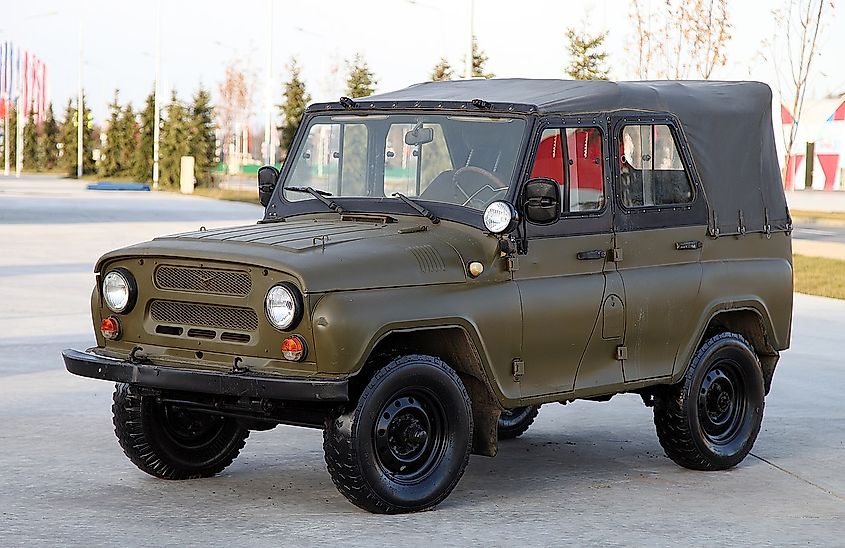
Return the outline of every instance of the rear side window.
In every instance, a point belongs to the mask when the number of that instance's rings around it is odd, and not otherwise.
[[[690,179],[685,169],[673,133],[668,125],[627,125],[621,131],[620,172],[619,182],[622,205],[628,208],[636,208],[687,204],[693,201],[693,192]]]
[[[602,135],[598,128],[582,127],[578,128],[550,128],[543,131],[531,173],[532,178],[542,177],[554,179],[561,187],[563,214],[570,213],[596,211],[602,209],[604,201],[602,153]]]

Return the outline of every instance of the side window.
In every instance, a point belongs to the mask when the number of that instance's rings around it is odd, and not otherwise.
[[[693,192],[691,182],[684,168],[676,142],[669,126],[665,125],[627,125],[621,131],[620,177],[619,181],[622,204],[629,208],[687,204],[693,200]]]
[[[546,177],[557,181],[561,188],[563,199],[562,214],[596,211],[603,207],[605,199],[603,181],[602,146],[602,136],[599,128],[586,128],[561,128],[547,129],[543,131],[532,169],[531,177]]]

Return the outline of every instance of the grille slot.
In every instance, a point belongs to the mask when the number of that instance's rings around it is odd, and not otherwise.
[[[157,286],[162,289],[247,297],[250,292],[252,283],[249,273],[242,271],[188,267],[169,265],[161,265],[155,271],[155,281]]]
[[[153,319],[159,322],[184,325],[247,331],[255,331],[258,327],[258,317],[254,310],[247,308],[211,305],[196,303],[188,303],[175,301],[153,300],[150,306],[150,314]]]

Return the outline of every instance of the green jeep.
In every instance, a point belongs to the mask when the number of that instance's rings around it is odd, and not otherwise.
[[[495,456],[498,440],[524,433],[542,404],[583,399],[604,401],[619,393],[636,393],[653,409],[658,438],[668,457],[687,469],[722,470],[742,462],[755,442],[779,353],[789,347],[792,304],[791,222],[782,188],[772,125],[770,88],[755,82],[624,82],[517,80],[429,82],[388,94],[310,105],[281,172],[264,166],[257,177],[265,216],[257,224],[167,236],[106,254],[96,263],[96,285],[91,299],[97,346],[86,351],[66,350],[63,357],[70,373],[117,383],[113,408],[115,432],[126,455],[143,471],[166,480],[206,477],[219,473],[236,458],[250,432],[287,424],[324,429],[325,464],[337,488],[356,506],[378,513],[412,512],[434,507],[448,496],[462,476],[471,453]]]

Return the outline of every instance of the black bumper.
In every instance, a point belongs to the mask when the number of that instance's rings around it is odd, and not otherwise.
[[[67,370],[71,373],[85,377],[161,389],[219,395],[298,401],[348,401],[348,382],[344,380],[318,380],[242,373],[230,374],[133,363],[99,356],[67,348],[62,353]]]

